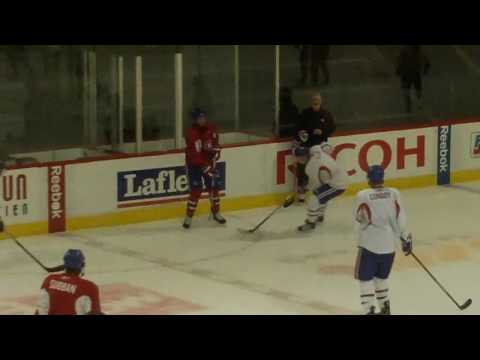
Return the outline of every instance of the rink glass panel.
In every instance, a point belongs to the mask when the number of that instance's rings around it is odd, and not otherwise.
[[[407,112],[400,79],[396,74],[396,61],[404,45],[331,45],[327,63],[330,74],[330,83],[325,85],[322,69],[318,69],[318,85],[313,85],[310,80],[310,68],[307,84],[301,86],[300,51],[293,45],[282,45],[280,54],[280,86],[291,88],[293,99],[300,111],[309,106],[312,93],[319,90],[322,95],[325,107],[331,111],[335,117],[339,130],[351,131],[380,128],[399,125],[413,125],[438,120],[451,120],[479,116],[480,106],[476,96],[480,89],[480,64],[478,60],[480,53],[480,46],[469,46],[449,45],[431,46],[425,45],[421,47],[431,64],[430,72],[423,77],[423,94],[421,102],[416,101],[415,89],[411,88],[410,93],[412,100],[412,112]]]
[[[0,136],[3,154],[24,154],[57,149],[97,149],[94,153],[84,154],[80,151],[62,157],[39,157],[38,161],[75,159],[83,156],[104,155],[111,151],[125,153],[135,152],[136,128],[136,99],[135,56],[142,56],[143,106],[142,142],[149,143],[143,152],[174,149],[175,120],[175,52],[183,53],[183,130],[191,125],[190,112],[195,105],[205,108],[222,133],[241,134],[224,138],[224,144],[274,138],[275,129],[275,45],[204,45],[100,46],[44,45],[32,46],[12,45],[1,47],[0,60],[1,95]],[[480,110],[477,95],[480,91],[480,46],[441,45],[421,47],[431,64],[430,73],[423,77],[423,98],[420,105],[415,99],[415,90],[411,88],[412,112],[407,113],[399,76],[395,75],[396,60],[403,45],[331,45],[327,63],[330,74],[330,84],[325,84],[320,66],[317,85],[299,85],[300,67],[299,50],[293,45],[281,45],[280,50],[280,86],[291,88],[294,102],[300,111],[309,106],[312,93],[318,90],[323,96],[324,106],[334,114],[340,132],[381,128],[398,125],[416,125],[436,120],[455,120],[479,116]],[[123,108],[119,109],[118,76],[118,56],[123,56]],[[120,144],[122,136],[125,145]]]
[[[235,83],[234,60],[234,46],[208,46],[192,45],[190,46],[182,46],[181,50],[183,55],[183,93],[184,129],[188,129],[192,125],[191,112],[197,107],[203,109],[207,114],[210,120],[216,124],[220,132],[235,131]]]

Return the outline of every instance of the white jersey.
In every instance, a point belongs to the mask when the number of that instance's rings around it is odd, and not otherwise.
[[[385,254],[395,252],[395,244],[399,245],[400,235],[406,232],[406,217],[405,210],[402,206],[399,190],[392,188],[382,188],[373,188],[360,191],[356,197],[355,211],[354,215],[358,236],[358,246],[377,254]]]
[[[325,184],[327,184],[334,188],[344,190],[348,187],[348,173],[338,165],[335,159],[332,158],[329,153],[322,149],[322,145],[315,145],[310,150],[311,157],[306,166],[305,171],[309,178],[309,187],[313,190]]]

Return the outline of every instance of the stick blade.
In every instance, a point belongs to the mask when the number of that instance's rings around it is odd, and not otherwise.
[[[242,234],[249,234],[254,232],[256,230],[254,229],[249,229],[239,228],[236,230]]]
[[[472,300],[470,299],[468,299],[464,304],[460,306],[461,311],[462,310],[465,310],[467,308],[472,304]]]
[[[293,204],[295,200],[295,195],[290,195],[284,200],[283,207],[286,208]]]

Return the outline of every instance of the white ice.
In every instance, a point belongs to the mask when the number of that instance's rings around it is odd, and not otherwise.
[[[192,229],[183,230],[180,219],[106,228],[99,228],[66,233],[21,238],[22,243],[48,266],[59,265],[67,248],[81,248],[87,257],[86,277],[99,285],[104,312],[111,314],[360,314],[358,283],[352,277],[357,248],[352,231],[352,213],[353,197],[345,196],[331,202],[326,214],[326,223],[311,233],[299,235],[294,228],[305,220],[305,208],[297,205],[281,210],[255,234],[244,234],[237,230],[251,228],[274,208],[264,208],[226,213],[227,226],[216,225],[205,216],[195,218]],[[398,252],[390,281],[391,306],[393,314],[480,314],[480,182],[471,182],[453,187],[437,187],[403,190],[403,202],[407,209],[409,228],[414,235],[414,249],[417,255],[460,303],[471,297],[474,303],[465,311],[459,311],[413,259]],[[33,314],[40,285],[46,274],[10,240],[0,241],[0,314]]]

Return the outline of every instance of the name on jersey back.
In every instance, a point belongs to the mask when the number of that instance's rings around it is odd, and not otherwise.
[[[391,197],[391,193],[389,192],[377,192],[375,193],[369,194],[369,196],[370,200],[383,199],[387,199]]]

